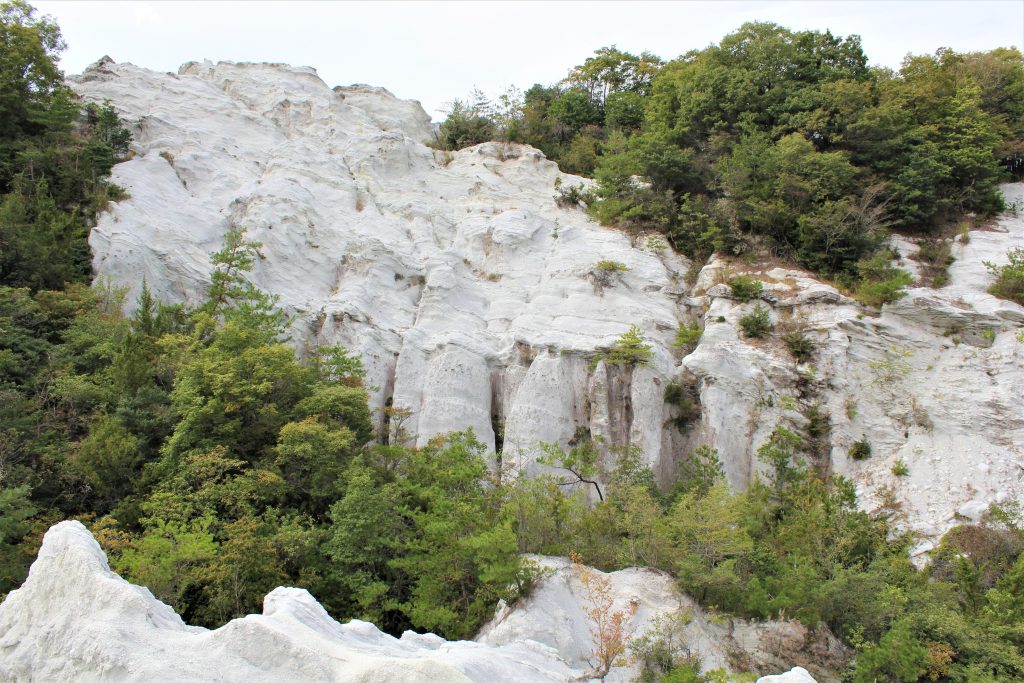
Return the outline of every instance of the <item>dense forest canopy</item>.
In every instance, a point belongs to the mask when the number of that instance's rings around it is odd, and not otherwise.
[[[438,144],[453,149],[495,138],[537,146],[566,171],[596,178],[598,186],[586,200],[593,215],[605,224],[663,232],[674,248],[700,260],[715,250],[734,254],[765,247],[818,273],[851,285],[869,269],[859,264],[884,246],[887,228],[934,234],[965,213],[987,216],[1003,208],[997,183],[1024,172],[1024,58],[1015,48],[960,54],[942,48],[933,55],[908,56],[899,72],[869,67],[859,39],[814,31],[794,32],[772,23],[750,23],[711,46],[665,63],[648,52],[638,56],[611,47],[600,49],[554,86],[533,85],[521,98],[516,91],[504,94],[497,109],[477,92],[469,102],[456,101],[440,129]]]
[[[246,279],[261,246],[233,230],[215,255],[206,303],[191,309],[156,301],[145,286],[132,317],[122,315],[123,294],[90,276],[87,236],[97,212],[124,193],[106,180],[113,163],[129,156],[130,135],[110,107],[83,106],[68,89],[55,63],[63,44],[57,26],[16,0],[0,4],[0,372],[0,593],[19,586],[49,524],[72,516],[88,523],[118,572],[150,589],[192,623],[214,625],[258,609],[263,594],[281,583],[306,587],[339,619],[363,617],[396,634],[407,627],[470,638],[501,598],[512,602],[527,591],[534,573],[519,553],[576,554],[597,567],[652,566],[668,571],[705,606],[752,618],[791,616],[813,626],[825,623],[858,652],[846,675],[851,681],[999,681],[1024,679],[1024,535],[1013,505],[947,533],[929,570],[917,571],[908,558],[912,538],[893,529],[894,508],[872,515],[857,509],[853,485],[815,467],[819,435],[778,428],[759,453],[771,474],[741,494],[728,490],[715,451],[706,445],[683,457],[675,486],[661,491],[633,448],[619,448],[615,469],[602,472],[592,442],[545,446],[552,468],[603,484],[597,505],[558,476],[523,478],[493,462],[471,432],[451,434],[414,449],[400,428],[382,435],[368,405],[361,361],[337,346],[296,351],[275,300]],[[909,58],[898,74],[870,68],[857,39],[750,23],[718,44],[670,62],[604,47],[571,72],[563,85],[531,88],[520,101],[455,103],[440,140],[452,148],[494,137],[533,143],[566,168],[600,180],[591,208],[604,222],[658,228],[679,249],[695,256],[764,246],[828,275],[895,277],[873,256],[886,226],[933,231],[958,211],[992,212],[1002,205],[994,183],[1020,168],[1024,130],[1021,54],[1013,50]],[[644,659],[646,680],[700,681],[699,664],[678,648]],[[608,353],[608,362],[633,367],[650,359],[640,330],[632,330]],[[678,346],[691,349],[701,330],[683,327]],[[814,353],[796,338],[793,354]],[[665,400],[687,400],[679,386]],[[734,282],[736,292],[760,284]]]

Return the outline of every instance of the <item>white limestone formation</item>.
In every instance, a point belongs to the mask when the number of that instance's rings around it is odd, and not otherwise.
[[[55,524],[46,535],[27,581],[0,604],[0,681],[322,681],[364,683],[568,682],[588,680],[589,667],[576,656],[566,661],[566,653],[578,653],[582,646],[572,640],[591,637],[577,625],[556,643],[546,643],[565,611],[576,618],[581,610],[556,587],[549,591],[547,584],[560,578],[543,580],[531,602],[532,616],[523,618],[516,607],[479,642],[448,642],[435,635],[406,632],[399,640],[383,633],[370,623],[354,620],[343,625],[333,620],[306,590],[279,587],[265,597],[263,613],[236,619],[215,630],[190,626],[146,589],[131,584],[109,570],[104,552],[81,523],[72,521]],[[630,571],[612,574],[618,600],[623,589],[642,597],[645,617],[666,607],[650,600],[668,596],[673,606],[683,600],[664,577],[645,589]],[[515,642],[506,642],[512,623],[517,625]],[[564,569],[563,562],[541,559]],[[551,618],[538,621],[549,609]],[[552,597],[559,602],[544,605]]]
[[[143,278],[163,300],[199,302],[208,282],[209,258],[230,228],[243,228],[264,246],[252,278],[298,318],[291,333],[301,343],[344,343],[364,358],[375,409],[389,403],[412,412],[405,426],[421,445],[433,435],[471,427],[493,451],[500,427],[507,456],[531,468],[538,440],[566,441],[580,424],[587,428],[591,405],[642,403],[623,423],[594,422],[594,433],[619,444],[631,438],[655,466],[674,458],[674,449],[663,452],[663,424],[668,415],[659,398],[675,367],[671,343],[678,321],[679,284],[690,263],[664,249],[594,225],[580,209],[555,206],[555,180],[574,185],[585,180],[561,173],[534,148],[490,142],[449,155],[424,146],[432,128],[419,105],[366,86],[329,89],[310,69],[261,64],[186,64],[176,76],[104,60],[76,79],[76,88],[86,99],[108,100],[132,126],[134,158],[115,167],[112,179],[131,195],[104,215],[90,237],[96,270],[137,295]],[[617,383],[607,396],[594,389],[588,360],[636,323],[658,352],[655,363],[631,382]],[[620,261],[630,269],[604,287],[591,273],[600,260]]]
[[[819,672],[822,682],[836,680],[836,674],[850,658],[850,651],[824,628],[812,632],[795,621],[748,622],[742,619],[712,618],[690,597],[680,592],[674,580],[667,574],[650,568],[631,568],[607,573],[557,557],[531,556],[542,578],[524,601],[512,607],[500,606],[494,619],[483,627],[476,641],[497,647],[531,641],[553,648],[571,668],[591,673],[599,662],[596,614],[605,607],[608,615],[621,614],[624,618],[622,631],[626,650],[603,680],[622,683],[637,680],[643,666],[635,647],[641,640],[660,641],[699,660],[701,671],[734,671],[739,663],[744,671],[777,671],[798,662]]]
[[[192,63],[169,75],[104,60],[76,79],[75,87],[87,100],[109,100],[133,129],[133,159],[114,168],[113,180],[131,194],[102,216],[91,237],[96,271],[137,294],[143,278],[164,300],[198,302],[208,281],[209,258],[230,228],[243,228],[264,247],[251,279],[280,298],[296,320],[292,333],[298,344],[343,343],[365,359],[374,409],[390,405],[411,411],[403,425],[421,445],[434,434],[471,427],[488,446],[532,472],[540,440],[567,444],[579,432],[604,439],[605,446],[636,445],[664,483],[670,480],[686,450],[705,443],[717,449],[731,483],[742,488],[764,467],[755,454],[778,424],[804,431],[815,408],[830,426],[819,439],[819,466],[854,479],[863,506],[889,509],[898,523],[921,533],[927,544],[961,517],[976,518],[991,504],[1024,497],[1024,346],[1015,339],[1024,309],[985,294],[990,278],[983,261],[1003,262],[1009,248],[1024,245],[1024,220],[1007,214],[992,230],[972,231],[968,244],[956,244],[950,284],[939,290],[918,287],[880,312],[868,310],[805,272],[714,260],[687,286],[689,263],[656,240],[599,227],[579,208],[560,208],[554,201],[556,179],[569,186],[590,181],[560,173],[537,149],[491,142],[448,154],[422,144],[433,132],[420,106],[369,86],[330,89],[309,69],[266,64]],[[779,329],[804,328],[817,347],[809,363],[798,366],[776,335],[765,341],[744,340],[736,323],[754,304],[734,301],[723,279],[747,270],[766,282],[765,300]],[[655,354],[651,364],[632,371],[592,361],[632,324],[640,325]],[[681,429],[672,423],[677,410],[663,401],[665,387],[676,380],[692,383],[701,401],[701,417]],[[683,358],[671,343],[680,321],[700,319],[706,328],[697,350]],[[630,269],[603,283],[592,271],[599,260],[619,261]],[[871,442],[871,458],[854,462],[847,453],[862,438]],[[1021,200],[1024,185],[1005,186],[1009,200]],[[891,471],[901,461],[910,472],[904,477]]]

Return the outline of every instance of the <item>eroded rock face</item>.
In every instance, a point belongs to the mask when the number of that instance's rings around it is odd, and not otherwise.
[[[849,659],[851,652],[824,627],[813,631],[794,621],[749,622],[741,619],[711,619],[692,598],[680,592],[670,575],[650,568],[633,568],[607,573],[557,557],[531,556],[542,576],[527,599],[511,608],[501,607],[493,620],[483,627],[476,641],[495,646],[534,641],[554,649],[571,668],[591,673],[597,663],[594,612],[606,606],[608,614],[621,613],[625,618],[623,630],[627,644],[627,656],[619,657],[620,664],[611,668],[604,681],[623,682],[638,680],[642,664],[629,646],[645,638],[674,644],[700,660],[702,671],[775,672],[798,663],[814,670],[821,682],[838,680],[836,673]]]
[[[0,680],[152,681],[324,681],[366,683],[561,682],[588,680],[589,667],[579,657],[589,633],[577,622],[582,609],[563,588],[564,573],[543,580],[527,608],[507,610],[478,642],[449,642],[435,635],[406,632],[399,640],[383,633],[370,623],[354,620],[343,625],[333,620],[306,590],[279,587],[265,597],[263,613],[236,619],[214,631],[186,625],[171,608],[155,599],[148,590],[131,584],[109,570],[105,555],[85,527],[77,521],[59,523],[48,531],[27,581],[0,604]],[[669,578],[643,570],[628,570],[610,575],[618,600],[626,590],[644,603],[636,616],[646,624],[654,612],[690,602],[672,589]],[[538,560],[564,570],[567,563],[550,557]],[[608,680],[619,680],[627,670],[617,666]],[[662,597],[670,598],[668,605],[657,604]],[[560,625],[571,629],[558,636]],[[552,620],[539,619],[550,612]]]
[[[529,641],[499,648],[468,642],[448,642],[435,635],[407,633],[399,640],[380,632],[370,623],[354,620],[344,625],[334,621],[306,590],[279,587],[265,597],[263,613],[234,620],[214,631],[185,625],[172,609],[155,599],[148,590],[130,584],[109,570],[103,551],[79,522],[61,522],[49,530],[27,580],[0,605],[0,678],[7,680],[188,681],[420,681],[424,683],[439,681],[568,681],[572,673],[553,650]]]
[[[1007,214],[993,231],[972,231],[969,243],[955,245],[950,284],[939,290],[916,288],[878,315],[804,272],[712,260],[690,288],[683,281],[690,264],[655,240],[597,227],[581,210],[556,206],[554,185],[589,182],[562,173],[533,148],[491,142],[451,154],[428,149],[430,122],[417,104],[367,86],[329,89],[311,69],[262,64],[188,63],[176,76],[103,61],[77,79],[75,87],[88,100],[109,100],[134,129],[133,159],[115,167],[112,179],[131,194],[102,217],[91,237],[96,270],[137,294],[143,277],[164,300],[198,302],[207,283],[210,255],[233,226],[265,245],[252,281],[281,298],[296,320],[292,333],[299,344],[342,342],[365,359],[374,408],[390,405],[410,411],[402,425],[420,445],[436,434],[470,427],[506,460],[535,473],[539,441],[570,442],[577,434],[603,437],[605,447],[636,445],[664,483],[672,479],[679,459],[696,445],[716,447],[732,485],[742,488],[765,467],[755,454],[778,424],[814,437],[817,465],[855,480],[863,506],[890,509],[897,522],[933,539],[962,517],[977,518],[990,504],[1024,496],[1024,346],[1014,339],[1024,308],[988,296],[985,260],[1001,262],[1010,248],[1024,245],[1024,220]],[[744,339],[737,323],[755,304],[735,301],[723,280],[745,270],[762,279],[776,330],[803,328],[816,347],[808,363],[797,364],[776,334],[764,342]],[[632,324],[640,326],[655,355],[650,365],[629,370],[591,361]],[[665,387],[683,379],[701,401],[699,416],[689,425],[676,425],[678,409],[664,403]],[[683,358],[671,344],[679,322],[700,319],[705,330],[697,350]],[[594,276],[600,260],[619,261],[630,270],[607,277]],[[849,451],[861,439],[870,441],[872,457],[855,462]],[[1024,197],[1024,184],[1004,187],[1010,201]],[[910,474],[896,477],[891,469],[902,460]]]
[[[581,210],[555,206],[555,180],[574,185],[585,180],[563,174],[532,147],[490,143],[451,154],[436,152],[421,143],[433,133],[420,106],[367,86],[330,89],[309,69],[272,65],[191,63],[174,76],[107,62],[95,65],[75,82],[86,99],[109,100],[133,127],[135,158],[116,167],[112,179],[132,195],[105,214],[91,235],[96,271],[128,287],[133,300],[144,276],[150,288],[165,300],[198,302],[208,281],[209,258],[230,228],[246,228],[249,237],[263,243],[263,258],[251,276],[256,284],[277,295],[297,320],[292,334],[301,343],[343,343],[363,357],[376,409],[388,404],[412,411],[404,426],[421,445],[433,435],[470,427],[492,449],[503,444],[507,456],[532,469],[538,439],[566,442],[579,426],[614,443],[640,444],[650,463],[668,471],[676,451],[662,449],[666,412],[659,398],[676,365],[670,345],[679,315],[677,284],[690,263],[664,249],[594,225]],[[654,364],[630,381],[601,385],[587,365],[597,349],[608,346],[635,322],[657,350]],[[602,286],[591,273],[600,260],[617,261],[630,268]],[[592,402],[636,405],[630,416],[592,417]]]

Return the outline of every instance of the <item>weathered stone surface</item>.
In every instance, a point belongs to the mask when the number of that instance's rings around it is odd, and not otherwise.
[[[536,558],[553,573],[542,579],[527,604],[502,611],[476,642],[450,642],[432,634],[405,633],[399,640],[381,632],[371,623],[355,620],[342,624],[335,621],[305,589],[277,588],[264,598],[263,612],[234,620],[214,631],[186,625],[171,608],[155,599],[147,589],[135,586],[110,571],[104,553],[81,522],[67,520],[49,529],[27,581],[0,604],[0,680],[151,681],[320,681],[364,683],[449,682],[560,682],[589,680],[592,642],[584,610],[589,606],[576,569],[559,558]],[[678,593],[669,577],[650,570],[630,569],[608,575],[617,605],[638,604],[631,627],[643,631],[655,616],[685,607],[693,617],[686,631],[709,664],[721,665],[726,647],[744,641],[751,651],[749,661],[780,669],[768,651],[784,641],[800,656],[834,640],[800,633],[800,626],[784,622],[737,626],[734,639],[723,626],[712,626],[690,599]],[[626,681],[635,667],[615,666],[606,681]]]
[[[406,633],[400,640],[386,635],[367,622],[354,620],[344,625],[334,621],[305,589],[277,588],[265,597],[263,613],[236,619],[215,630],[187,626],[171,608],[155,599],[148,590],[130,584],[109,570],[103,551],[79,522],[62,522],[49,530],[27,581],[0,605],[0,680],[146,681],[347,681],[363,683],[391,681],[482,681],[568,681],[573,674],[552,649],[527,641],[510,646],[490,647],[470,642],[448,642],[436,636]]]
[[[191,63],[172,76],[106,60],[77,79],[76,87],[86,99],[110,101],[134,129],[133,159],[114,168],[114,180],[132,195],[103,215],[91,238],[97,271],[137,293],[143,278],[164,299],[194,303],[203,296],[211,254],[231,227],[242,227],[265,247],[251,279],[280,297],[296,320],[292,333],[298,344],[342,342],[364,357],[375,409],[388,403],[411,412],[404,426],[421,445],[434,434],[471,427],[492,448],[503,445],[505,459],[535,473],[539,440],[566,444],[578,433],[604,437],[605,449],[630,442],[666,483],[686,450],[705,443],[717,449],[731,483],[742,488],[764,467],[755,454],[777,425],[803,430],[814,407],[828,418],[829,429],[819,444],[818,465],[854,479],[864,507],[898,502],[894,520],[932,539],[957,521],[957,511],[1024,496],[1024,346],[1015,340],[1024,309],[985,293],[991,278],[983,262],[1005,262],[1007,250],[1024,244],[1024,219],[1007,213],[991,230],[972,231],[968,244],[956,243],[950,283],[940,290],[916,288],[878,314],[804,272],[775,265],[761,269],[718,257],[705,266],[690,289],[684,283],[690,263],[653,243],[593,224],[579,208],[558,208],[553,185],[591,182],[563,174],[533,148],[491,142],[453,153],[435,152],[421,143],[432,132],[419,106],[367,85],[329,89],[311,69],[261,64]],[[746,271],[765,282],[763,300],[780,330],[801,327],[817,346],[808,364],[798,365],[776,335],[764,341],[743,339],[737,321],[755,305],[736,301],[723,281]],[[651,365],[631,371],[590,361],[635,322],[655,352]],[[663,399],[664,387],[685,374],[697,378],[701,416],[681,433]],[[682,359],[671,343],[680,320],[702,319],[706,332],[696,350]],[[630,268],[603,283],[592,271],[599,260],[617,261]],[[872,444],[872,458],[852,462],[848,449],[864,437]],[[1024,184],[1003,187],[1010,202],[1024,197]],[[909,467],[907,477],[891,473],[899,460]],[[896,240],[908,257],[916,246]]]

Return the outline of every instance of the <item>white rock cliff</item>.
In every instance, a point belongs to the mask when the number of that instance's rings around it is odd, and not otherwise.
[[[563,561],[538,558],[557,572],[541,581],[528,606],[504,611],[477,642],[448,642],[435,635],[406,632],[399,640],[383,633],[370,623],[354,620],[344,625],[334,621],[306,590],[279,587],[266,596],[262,614],[244,616],[214,630],[186,625],[171,608],[155,599],[148,590],[131,584],[109,570],[105,555],[81,522],[67,521],[49,529],[27,581],[0,604],[0,681],[330,681],[340,683],[501,683],[588,681],[590,666],[584,660],[592,639],[582,623],[578,581]],[[641,634],[655,616],[678,608],[685,601],[666,576],[647,576],[642,569],[608,574],[617,604],[625,603],[627,592],[643,603],[629,626]],[[789,643],[808,656],[831,656],[834,639],[808,638],[797,624],[741,625],[750,642],[744,642],[769,668],[773,663],[771,651]],[[700,652],[721,657],[728,638],[717,644],[710,639],[724,635],[724,626],[712,631],[698,608],[687,632]],[[616,666],[607,680],[627,680],[632,668]],[[788,673],[796,682],[815,681],[799,667]]]
[[[534,471],[538,441],[568,442],[579,430],[604,438],[606,446],[634,444],[664,482],[688,449],[704,443],[717,448],[731,483],[741,488],[763,467],[755,453],[778,424],[803,428],[814,408],[828,418],[821,465],[856,481],[862,504],[872,509],[899,502],[898,521],[931,540],[962,517],[975,518],[991,504],[1024,495],[1024,346],[1014,339],[1024,308],[990,297],[984,260],[1004,261],[1009,247],[1024,244],[1024,220],[1008,215],[992,231],[972,231],[969,244],[955,246],[951,284],[940,290],[918,288],[877,315],[805,273],[781,268],[748,269],[765,281],[775,322],[804,327],[818,346],[809,364],[797,365],[778,340],[752,343],[739,334],[737,322],[754,304],[736,302],[721,281],[728,267],[720,260],[706,265],[692,288],[684,283],[690,263],[648,236],[631,236],[595,225],[580,209],[555,206],[553,185],[588,182],[565,174],[533,148],[492,142],[449,154],[427,148],[432,126],[419,105],[367,86],[329,89],[311,69],[264,64],[190,63],[172,75],[103,60],[77,79],[74,87],[88,100],[109,100],[134,131],[133,159],[114,167],[113,180],[131,194],[102,217],[91,235],[96,270],[137,294],[143,278],[164,300],[197,302],[208,280],[209,258],[230,228],[242,228],[265,246],[251,278],[297,316],[292,335],[301,343],[344,343],[365,359],[374,408],[390,405],[412,411],[404,426],[420,444],[435,434],[471,427],[490,448]],[[637,323],[655,352],[653,362],[632,372],[589,361],[632,325]],[[700,397],[701,417],[682,432],[672,424],[676,409],[664,403],[664,387],[684,377]],[[680,321],[700,319],[706,327],[698,349],[683,358],[671,344]],[[593,268],[601,260],[619,261],[630,269],[602,284]],[[847,453],[862,437],[871,441],[872,458],[854,462]],[[891,473],[900,460],[910,469],[906,477]],[[1005,188],[1018,201],[1021,184]]]

